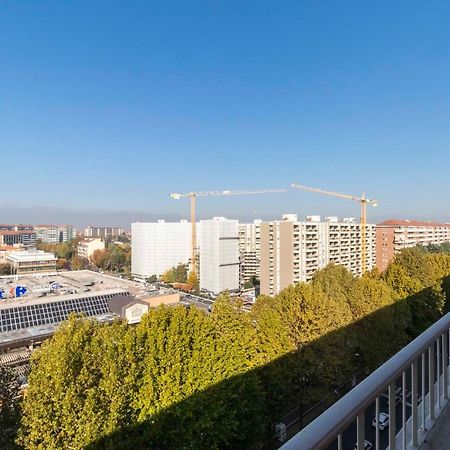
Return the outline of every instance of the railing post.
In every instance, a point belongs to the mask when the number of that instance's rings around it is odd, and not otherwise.
[[[412,420],[411,424],[412,426],[412,443],[413,447],[418,447],[418,413],[417,396],[418,382],[417,363],[416,359],[411,366],[411,387],[412,391],[411,400],[412,408],[411,412]]]
[[[426,397],[426,387],[425,380],[426,372],[425,368],[426,362],[426,357],[425,352],[422,353],[421,362],[421,386],[422,408],[422,427],[423,431],[425,431],[426,415],[426,403],[425,399]]]
[[[395,398],[396,394],[395,390],[396,390],[395,380],[389,384],[388,394],[388,398],[389,406],[388,404],[389,412],[389,420],[390,418],[389,427],[389,446],[390,450],[396,450],[396,411]]]
[[[429,386],[429,411],[430,419],[433,420],[435,419],[435,384],[434,380],[435,368],[435,358],[434,343],[428,349],[428,355],[429,363],[428,372],[429,378],[428,382]]]
[[[364,444],[365,438],[365,412],[364,410],[358,414],[357,417],[357,446],[358,450],[365,450]]]
[[[436,371],[437,377],[436,375],[437,381],[437,404],[440,410],[441,406],[441,353],[441,336],[439,336],[436,341]]]
[[[403,372],[402,377],[402,448],[403,450],[407,450],[407,446],[406,442],[407,438],[406,431],[406,368]]]
[[[448,391],[448,347],[447,332],[443,332],[445,333],[442,336],[442,340],[443,346],[442,351],[442,355],[443,377],[443,383],[444,399],[448,399],[449,398]]]
[[[379,420],[380,408],[380,404],[379,395],[378,397],[377,395],[375,404],[376,406],[376,410],[375,415],[376,419],[375,444],[375,450],[380,450],[380,439]]]

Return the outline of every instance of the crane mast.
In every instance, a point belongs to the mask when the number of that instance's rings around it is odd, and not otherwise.
[[[366,250],[367,246],[367,232],[366,228],[367,222],[367,203],[375,207],[379,204],[376,200],[366,198],[365,193],[360,197],[314,188],[294,183],[290,185],[293,188],[315,193],[356,201],[360,204],[361,210],[360,222],[361,226],[361,273],[363,274],[366,272],[367,260]]]

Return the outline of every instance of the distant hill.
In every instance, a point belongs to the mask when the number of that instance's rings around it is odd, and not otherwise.
[[[70,224],[80,229],[90,224],[97,226],[110,226],[123,227],[129,230],[131,222],[140,221],[154,221],[160,219],[164,219],[170,221],[177,221],[185,217],[174,214],[155,214],[142,212],[128,211],[114,211],[91,209],[79,210],[54,207],[34,207],[26,208],[10,206],[4,206],[0,208],[0,223],[19,223],[42,224]]]

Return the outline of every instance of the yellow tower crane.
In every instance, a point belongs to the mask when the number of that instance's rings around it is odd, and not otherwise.
[[[367,203],[375,207],[379,204],[376,200],[366,198],[364,192],[361,197],[358,197],[351,195],[333,192],[315,188],[313,188],[293,183],[291,186],[293,188],[302,190],[336,197],[340,198],[349,199],[360,203],[361,209],[361,216],[360,220],[361,226],[361,272],[363,275],[366,271],[366,231],[367,215],[366,211],[367,207]]]
[[[174,199],[191,198],[191,214],[192,236],[192,247],[191,270],[196,273],[196,249],[197,245],[196,238],[196,197],[215,196],[227,196],[248,195],[287,192],[287,189],[260,189],[258,190],[243,190],[233,191],[229,190],[196,192],[190,192],[185,194],[171,193],[170,197]]]

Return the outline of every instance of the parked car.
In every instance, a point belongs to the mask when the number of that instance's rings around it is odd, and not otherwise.
[[[389,415],[383,412],[380,412],[378,418],[378,426],[380,431],[382,431],[388,427],[389,425]],[[375,427],[377,426],[376,421],[376,417],[375,417],[372,422],[372,426]]]
[[[358,449],[358,447],[357,443],[355,443],[354,450],[372,450],[373,446],[374,445],[370,442],[366,440],[364,442],[364,449]]]

